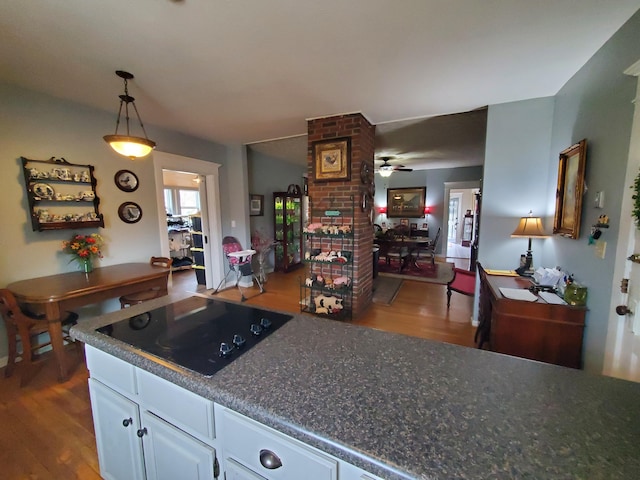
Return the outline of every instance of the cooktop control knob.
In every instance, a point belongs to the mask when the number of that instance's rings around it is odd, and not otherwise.
[[[260,326],[264,329],[266,330],[270,328],[272,324],[271,320],[270,320],[267,318],[263,317],[260,321]]]
[[[239,349],[243,347],[246,343],[246,342],[245,338],[240,335],[236,334],[235,334],[233,338],[232,342],[235,346],[235,347]]]
[[[220,345],[219,353],[221,357],[225,358],[230,357],[233,351],[233,347],[227,343],[223,341]]]
[[[256,336],[260,336],[263,330],[263,329],[260,325],[256,324],[251,324],[250,329],[251,333]]]

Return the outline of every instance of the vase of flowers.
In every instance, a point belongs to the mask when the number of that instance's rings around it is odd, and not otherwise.
[[[101,248],[104,244],[103,238],[98,234],[84,235],[76,234],[69,240],[63,242],[63,251],[73,256],[70,261],[77,261],[81,270],[85,273],[90,273],[93,269],[93,262],[94,258],[102,258]]]

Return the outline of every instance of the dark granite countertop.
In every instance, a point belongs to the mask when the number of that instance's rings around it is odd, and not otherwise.
[[[623,479],[640,478],[640,384],[474,349],[382,332],[335,321],[299,315],[210,379],[160,360],[109,337],[95,333],[94,329],[181,298],[174,295],[82,322],[71,331],[76,338],[370,472],[386,479]]]

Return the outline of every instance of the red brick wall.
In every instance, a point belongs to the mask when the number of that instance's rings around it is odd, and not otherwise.
[[[361,210],[362,194],[366,187],[361,181],[361,168],[363,163],[367,164],[373,173],[374,161],[375,126],[371,125],[365,117],[357,113],[312,120],[308,121],[308,190],[311,202],[314,207],[341,208],[354,206],[354,250],[353,254],[354,264],[352,284],[353,284],[353,318],[358,316],[371,305],[373,273],[372,258],[373,232],[369,214]],[[314,180],[314,142],[339,138],[347,137],[351,140],[350,171],[350,180],[318,182]]]

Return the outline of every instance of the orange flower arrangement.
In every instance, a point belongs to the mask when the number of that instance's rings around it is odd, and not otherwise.
[[[99,234],[83,235],[76,234],[69,241],[63,241],[63,251],[74,256],[73,260],[80,260],[91,259],[94,257],[102,258],[101,248],[104,244],[103,238]]]

